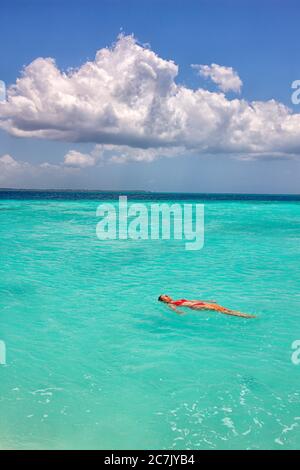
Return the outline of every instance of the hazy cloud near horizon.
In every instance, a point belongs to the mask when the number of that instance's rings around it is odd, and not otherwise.
[[[216,64],[195,66],[201,75],[212,80],[223,92],[213,92],[200,88],[193,90],[177,83],[178,67],[173,61],[163,59],[150,49],[137,43],[133,36],[120,36],[112,47],[98,50],[94,61],[85,62],[80,68],[64,72],[58,69],[53,58],[38,58],[26,67],[17,82],[8,88],[8,101],[0,104],[0,127],[13,136],[62,141],[73,143],[92,143],[96,145],[91,153],[83,153],[71,148],[60,165],[53,166],[52,170],[64,171],[73,167],[86,168],[106,162],[119,163],[127,161],[152,161],[161,156],[170,157],[189,154],[204,155],[220,154],[247,160],[253,159],[300,157],[300,114],[294,113],[284,105],[274,100],[248,102],[242,99],[229,99],[224,92],[230,91],[240,92],[242,82],[236,71],[229,67]],[[11,162],[2,160],[1,166],[12,168]]]

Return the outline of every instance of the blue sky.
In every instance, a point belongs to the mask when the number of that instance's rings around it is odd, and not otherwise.
[[[123,0],[80,1],[32,0],[2,0],[0,8],[1,25],[0,29],[1,49],[0,77],[8,86],[14,84],[21,75],[22,68],[38,58],[54,58],[59,71],[83,66],[88,60],[93,61],[97,50],[112,46],[121,30],[126,35],[133,34],[142,45],[147,43],[156,56],[166,61],[173,61],[180,67],[174,82],[188,90],[205,89],[217,94],[221,92],[213,81],[199,75],[191,64],[216,64],[232,68],[243,81],[241,94],[228,90],[226,100],[266,101],[273,99],[291,108],[294,113],[300,113],[299,107],[291,104],[291,82],[300,78],[299,29],[300,2],[269,0],[255,1],[145,0],[141,1]],[[243,155],[231,153],[227,144],[222,148],[209,140],[209,152],[203,151],[205,142],[198,146],[199,139],[196,135],[192,152],[179,140],[169,145],[180,148],[171,157],[162,155],[157,151],[154,158],[136,158],[138,150],[123,163],[115,163],[96,156],[96,165],[68,165],[67,171],[61,164],[70,150],[85,155],[95,155],[95,145],[102,145],[101,139],[81,138],[58,137],[58,139],[47,133],[41,138],[34,132],[22,134],[10,129],[0,130],[0,156],[10,156],[14,163],[6,158],[0,169],[6,165],[0,184],[3,187],[50,187],[112,189],[138,189],[176,191],[223,192],[299,193],[300,159],[298,155],[297,120],[288,140],[296,139],[292,149],[283,147],[278,154],[275,142],[249,156],[247,148]],[[48,171],[39,169],[43,162],[54,166]],[[15,103],[9,112],[18,113],[18,123],[21,119]],[[124,152],[117,148],[118,159]],[[128,140],[121,140],[121,144],[128,146]],[[105,143],[116,145],[114,141],[105,140]],[[73,153],[68,161],[75,161]],[[266,140],[271,139],[268,133]]]

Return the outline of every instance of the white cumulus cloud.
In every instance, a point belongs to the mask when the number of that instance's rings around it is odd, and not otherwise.
[[[148,48],[138,44],[132,36],[121,36],[112,47],[99,50],[94,60],[84,63],[81,67],[65,72],[60,70],[52,58],[37,58],[23,70],[21,77],[7,91],[7,101],[0,104],[0,127],[15,136],[67,141],[72,143],[85,142],[93,143],[97,146],[91,154],[82,154],[72,150],[65,157],[64,166],[89,167],[106,157],[113,161],[142,160],[151,161],[159,156],[172,156],[191,152],[205,154],[220,153],[245,158],[300,156],[300,115],[275,100],[249,102],[243,99],[228,99],[224,93],[210,91],[200,88],[194,90],[177,83],[178,67],[173,61],[163,59]],[[201,69],[225,91],[231,90],[240,91],[241,81],[233,69],[212,64]]]

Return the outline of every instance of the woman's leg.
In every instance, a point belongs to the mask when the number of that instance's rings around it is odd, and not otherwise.
[[[245,314],[244,313],[228,309],[217,304],[205,304],[205,308],[209,310],[217,311],[221,313],[229,315],[234,316],[245,318],[257,318],[253,315]]]

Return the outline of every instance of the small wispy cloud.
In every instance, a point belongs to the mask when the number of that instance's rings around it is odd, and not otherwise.
[[[231,67],[222,66],[214,63],[210,65],[203,65],[193,64],[192,67],[198,71],[199,75],[205,78],[209,78],[224,92],[232,91],[239,93],[241,92],[242,82],[237,72]]]
[[[6,86],[4,81],[0,80],[0,103],[6,101]]]
[[[96,158],[92,155],[88,154],[84,154],[78,151],[72,150],[71,150],[65,155],[64,160],[64,165],[66,166],[84,168],[90,167],[95,165],[96,161]]]

